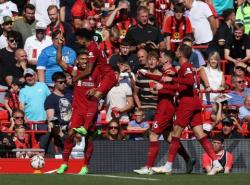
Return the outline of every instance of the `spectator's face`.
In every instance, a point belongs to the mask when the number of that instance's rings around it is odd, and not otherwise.
[[[37,39],[41,41],[42,40],[44,39],[45,35],[45,30],[41,29],[36,29],[36,35]]]
[[[223,143],[221,141],[213,140],[212,143],[214,151],[217,153],[223,149]]]
[[[124,55],[125,56],[129,54],[129,48],[131,47],[122,45],[120,47],[121,55]]]
[[[70,86],[73,85],[73,80],[71,75],[67,74],[66,75],[66,84]]]
[[[24,115],[20,112],[15,112],[13,116],[14,121],[16,126],[19,126],[24,124]]]
[[[17,44],[18,44],[17,38],[13,38],[11,37],[7,40],[8,42],[8,44],[11,49],[15,50],[17,48]]]
[[[2,27],[3,31],[10,32],[12,30],[13,26],[13,22],[12,21],[8,21],[10,22],[3,23],[1,27]]]
[[[20,62],[18,63],[23,62],[27,62],[28,60],[27,59],[27,55],[25,51],[26,50],[18,50],[18,52],[16,54],[16,58],[17,62]]]
[[[59,40],[61,36],[61,34],[58,34],[53,40],[53,45],[57,48],[59,44]]]
[[[235,76],[240,76],[241,77],[245,76],[245,72],[243,68],[238,66],[237,65],[234,69],[234,72]]]
[[[72,23],[75,29],[78,29],[82,27],[82,20],[79,18],[74,18]]]
[[[228,135],[232,133],[233,130],[233,126],[231,125],[223,125],[222,130],[222,131],[224,135]]]
[[[128,72],[130,70],[130,66],[126,63],[118,62],[117,66],[119,67],[121,73],[122,72]]]
[[[135,115],[135,121],[138,123],[142,123],[144,120],[145,116],[143,112],[136,112]]]
[[[96,27],[96,20],[93,16],[89,16],[88,18],[87,16],[88,23],[89,21],[90,26],[92,29]]]
[[[65,89],[66,85],[66,79],[57,79],[55,82],[55,89],[60,90],[58,91],[63,91]]]
[[[175,11],[174,15],[178,21],[179,20],[182,18],[183,14],[183,12],[181,11]]]
[[[148,12],[141,10],[138,15],[138,22],[142,25],[144,25],[148,24],[148,15],[149,17]]]
[[[218,62],[215,56],[211,56],[211,57],[209,61],[209,65],[214,69],[216,69],[218,66]]]
[[[35,10],[32,10],[27,8],[24,13],[24,15],[25,19],[29,22],[31,22],[35,20]]]
[[[149,69],[151,69],[152,70],[157,68],[158,64],[158,59],[154,57],[149,57],[148,61],[148,65]]]
[[[147,59],[148,61],[147,56],[147,55],[146,51],[142,50],[139,50],[137,54],[138,59],[140,64],[142,65],[146,65],[147,63]]]
[[[241,29],[238,29],[234,31],[234,35],[236,40],[241,40],[242,37],[244,33],[244,29],[243,28],[239,28]]]
[[[240,77],[236,77],[235,81],[233,85],[234,85],[236,91],[243,91],[245,88],[245,82],[244,78]]]
[[[35,80],[35,75],[27,74],[28,75],[24,75],[26,76],[24,77],[27,84],[27,85],[31,86],[35,84],[36,78]]]
[[[118,43],[119,39],[119,35],[117,34],[111,34],[109,38],[110,42],[113,43]]]
[[[55,8],[51,9],[49,12],[48,10],[48,15],[51,22],[52,23],[56,23],[57,22],[59,17],[58,10]]]
[[[112,122],[110,123],[108,129],[109,127],[109,131],[110,135],[117,135],[118,134],[118,130],[119,126],[118,128],[118,123],[114,122]]]
[[[246,108],[249,110],[250,110],[250,96],[246,96],[245,101],[244,103]]]
[[[23,128],[19,128],[16,133],[16,137],[20,140],[24,140],[25,138],[25,129]]]

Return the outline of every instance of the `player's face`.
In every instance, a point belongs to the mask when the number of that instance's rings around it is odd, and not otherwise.
[[[86,69],[87,65],[87,58],[88,56],[84,54],[80,55],[79,55],[77,59],[77,64],[78,68],[80,68],[82,70]]]

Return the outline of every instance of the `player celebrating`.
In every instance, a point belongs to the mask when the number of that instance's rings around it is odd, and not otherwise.
[[[159,151],[159,135],[164,134],[166,140],[170,143],[171,139],[171,134],[173,117],[175,112],[174,98],[175,94],[175,90],[169,90],[163,89],[159,91],[158,102],[157,109],[152,127],[149,138],[150,144],[148,154],[148,159],[145,167],[133,171],[139,174],[153,174],[152,167],[155,161]],[[162,51],[160,59],[160,65],[162,66],[163,76],[176,76],[177,72],[174,66],[172,66],[173,54],[167,51]],[[187,174],[192,172],[195,161],[190,158],[182,144],[180,142],[180,147],[178,153],[185,159],[187,170]],[[160,81],[162,77],[158,75],[152,74],[143,70],[138,71],[143,75],[153,80]]]
[[[173,131],[172,135],[172,139],[169,150],[167,162],[164,166],[160,167],[152,167],[153,171],[160,173],[164,173],[169,174],[172,172],[172,168],[174,160],[178,151],[181,146],[180,137],[184,128],[188,125],[190,125],[195,135],[206,152],[211,158],[213,162],[213,167],[207,175],[214,175],[223,169],[223,168],[219,162],[211,144],[208,139],[206,134],[203,132],[201,112],[201,103],[195,91],[194,86],[198,84],[196,84],[196,75],[192,69],[192,65],[187,61],[192,52],[192,48],[184,44],[181,44],[176,51],[176,55],[179,59],[180,69],[178,72],[178,77],[170,77],[168,76],[163,78],[164,81],[170,83],[162,84],[158,83],[156,86],[157,90],[168,89],[172,89],[176,90],[179,94],[179,104],[177,108],[176,115],[176,119],[174,123]]]

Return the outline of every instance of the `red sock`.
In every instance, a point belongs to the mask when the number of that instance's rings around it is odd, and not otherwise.
[[[69,157],[71,153],[73,146],[73,142],[72,137],[67,137],[64,142],[64,144],[63,157],[64,163],[68,163],[69,159]]]
[[[178,137],[172,137],[172,139],[169,150],[168,157],[167,161],[173,163],[174,160],[180,147],[180,142]]]
[[[88,166],[94,150],[93,142],[92,141],[88,141],[85,147],[84,154],[84,165]]]
[[[180,147],[177,152],[185,161],[187,161],[191,158],[190,157],[185,148],[180,141]],[[169,144],[171,143],[167,141]]]
[[[209,156],[212,160],[216,160],[217,158],[216,154],[211,143],[208,139],[206,135],[205,137],[201,138],[199,141],[205,151]]]
[[[159,151],[159,141],[153,141],[155,142],[150,142],[150,144],[148,154],[148,158],[146,166],[148,167],[152,167],[155,161]]]
[[[84,128],[87,130],[91,127],[94,121],[94,119],[96,116],[98,105],[98,99],[95,97],[91,97],[91,98],[88,102],[88,109],[86,115],[86,119],[84,123]]]

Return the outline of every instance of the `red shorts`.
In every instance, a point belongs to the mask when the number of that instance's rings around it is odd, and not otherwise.
[[[178,125],[182,127],[183,128],[184,128],[189,125],[192,127],[199,126],[197,125],[202,125],[202,119],[201,110],[186,110],[180,109],[176,111],[176,120],[174,121],[174,125]]]
[[[81,113],[78,111],[74,111],[74,108],[72,114],[68,129],[73,128],[78,128],[82,126],[87,122],[91,122],[93,121],[92,125],[89,127],[88,131],[94,131],[96,127],[95,126],[95,122],[92,120],[95,120],[97,114],[95,113],[97,112],[90,113],[88,112],[87,114],[86,110],[82,110]]]
[[[173,99],[169,98],[171,99],[161,99],[158,104],[156,112],[154,119],[154,122],[153,122],[151,131],[157,134],[161,134],[165,132],[167,130],[171,130],[173,125],[173,118],[175,111],[174,102],[173,104]]]

